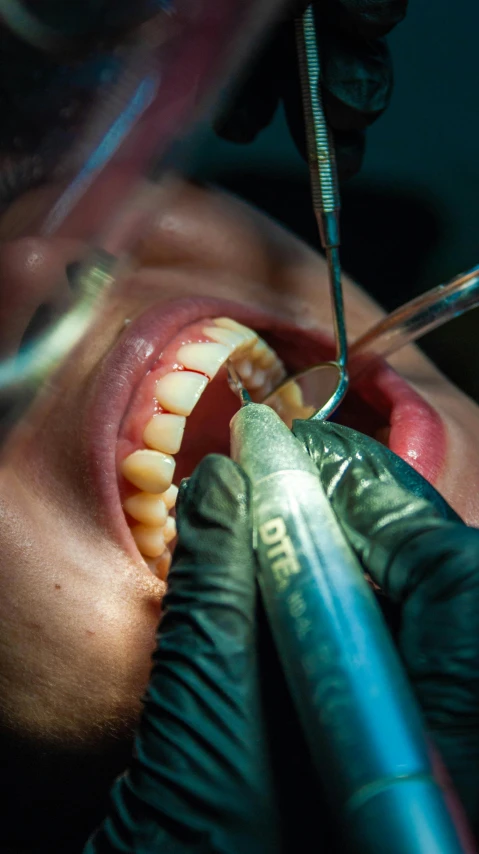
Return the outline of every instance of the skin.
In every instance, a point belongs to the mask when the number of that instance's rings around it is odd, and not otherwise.
[[[315,253],[256,212],[229,197],[194,186],[180,184],[165,213],[161,214],[142,243],[140,269],[122,285],[105,311],[100,328],[93,329],[57,379],[54,393],[37,405],[27,424],[17,429],[5,451],[0,476],[1,551],[0,644],[1,727],[5,743],[27,742],[26,756],[17,773],[19,792],[31,776],[42,778],[42,794],[56,816],[58,794],[71,803],[76,779],[86,808],[99,804],[112,774],[124,767],[129,734],[137,717],[148,672],[164,587],[141,562],[128,555],[112,534],[90,475],[80,416],[93,395],[100,366],[120,334],[126,318],[133,318],[152,304],[189,295],[219,296],[277,312],[279,295],[282,313],[301,327],[329,330],[330,309],[324,263]],[[479,457],[476,438],[479,433],[479,408],[441,375],[418,350],[410,346],[393,359],[394,367],[437,409],[445,424],[447,454],[436,487],[470,524],[479,524]],[[382,317],[380,309],[355,286],[347,283],[345,297],[351,341]],[[64,262],[78,257],[80,243],[62,247]],[[39,747],[47,758],[37,769],[31,759]],[[18,254],[16,274],[26,276],[27,265]],[[81,773],[77,770],[82,757],[87,757]]]

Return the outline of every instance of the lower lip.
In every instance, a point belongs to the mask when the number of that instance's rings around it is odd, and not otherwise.
[[[294,364],[297,369],[317,361],[317,354],[331,347],[324,336],[305,331],[263,312],[250,310],[230,301],[198,298],[187,298],[159,304],[152,307],[128,326],[117,345],[106,358],[96,375],[91,404],[85,409],[85,449],[93,488],[104,509],[104,517],[114,536],[132,557],[138,558],[121,506],[116,469],[116,444],[121,422],[136,388],[169,341],[185,326],[205,317],[230,316],[255,329],[266,337],[298,341],[301,336],[301,355],[305,360],[304,365]],[[363,378],[356,388],[360,396],[391,424],[389,447],[432,483],[436,480],[443,465],[445,454],[445,438],[443,425],[435,411],[386,364],[375,368],[374,376]]]
[[[443,423],[437,412],[407,383],[391,368],[385,362],[379,363],[358,382],[355,387],[359,395],[373,408],[387,418],[391,429],[387,446],[433,485],[437,482],[443,468],[446,456],[446,435]]]

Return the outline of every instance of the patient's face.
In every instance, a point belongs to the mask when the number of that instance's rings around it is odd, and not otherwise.
[[[0,578],[0,675],[3,725],[44,745],[63,743],[100,752],[111,736],[122,739],[135,723],[146,682],[174,536],[174,487],[208,451],[228,452],[228,421],[237,404],[227,386],[223,364],[228,356],[235,361],[246,385],[259,400],[284,371],[318,360],[330,342],[330,309],[324,263],[315,253],[255,212],[225,196],[184,184],[143,244],[136,272],[126,279],[98,323],[65,366],[48,401],[41,404],[32,422],[36,430],[17,429],[4,458],[0,476]],[[366,382],[344,411],[347,422],[381,438],[430,480],[469,524],[479,524],[479,410],[411,346],[394,359],[398,374],[387,368]],[[0,313],[3,340],[19,338],[54,277],[81,255],[81,228],[77,240],[47,245],[32,240],[6,244],[0,262],[2,292],[11,284]],[[381,311],[358,288],[348,284],[345,295],[350,336],[352,340],[378,320]],[[8,306],[26,288],[37,295],[13,327]]]

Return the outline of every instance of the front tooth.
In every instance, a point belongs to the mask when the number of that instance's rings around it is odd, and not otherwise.
[[[160,495],[155,495],[144,492],[132,496],[126,499],[124,503],[125,510],[137,521],[149,526],[163,526],[167,519],[168,515],[168,510]]]
[[[140,552],[147,557],[156,558],[163,554],[165,548],[164,531],[164,527],[152,527],[140,524],[131,529],[133,537]]]
[[[232,330],[216,327],[205,327],[203,330],[203,334],[214,341],[220,344],[231,347],[230,352],[241,349],[247,342],[247,340],[244,335]]]
[[[164,492],[171,484],[175,467],[175,460],[169,455],[153,450],[142,449],[134,452],[125,458],[121,464],[121,472],[127,480],[142,491],[149,492],[154,494]]]
[[[257,333],[245,326],[230,318],[224,317],[216,318],[214,322],[217,326],[231,330],[243,336],[245,341],[255,341],[258,337]]]
[[[146,445],[153,449],[170,454],[176,454],[180,449],[186,422],[186,418],[180,415],[165,413],[161,413],[153,416],[147,424],[143,434],[143,439]]]
[[[160,497],[166,505],[167,509],[171,509],[175,505],[178,493],[178,487],[172,484],[169,489],[162,493]]]
[[[175,518],[168,516],[163,529],[163,534],[164,540],[166,544],[176,537],[177,532]]]
[[[155,391],[155,397],[163,408],[175,414],[189,416],[200,397],[208,382],[208,378],[200,374],[187,371],[177,371],[167,374],[157,381]]]
[[[227,346],[217,343],[198,343],[194,344],[185,344],[177,351],[177,360],[186,368],[204,373],[211,379],[214,377],[220,368],[225,362],[234,348],[231,344]]]

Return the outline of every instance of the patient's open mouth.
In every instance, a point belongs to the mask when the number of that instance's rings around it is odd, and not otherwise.
[[[284,365],[273,349],[254,331],[229,317],[203,319],[186,326],[170,341],[136,390],[121,426],[117,444],[117,463],[123,508],[131,525],[131,532],[141,554],[152,562],[156,573],[164,574],[169,564],[169,545],[176,535],[174,518],[168,514],[174,504],[175,488],[173,481],[188,475],[200,459],[210,450],[228,452],[227,437],[228,421],[238,404],[228,389],[224,366],[228,359],[233,362],[240,377],[254,400],[261,401],[287,375]]]
[[[94,441],[93,459],[104,501],[115,531],[131,555],[142,556],[152,571],[162,579],[166,578],[176,533],[174,513],[177,486],[208,452],[229,453],[229,422],[239,403],[228,385],[225,363],[230,358],[254,401],[261,401],[289,373],[328,356],[329,341],[320,342],[314,333],[301,332],[301,348],[298,344],[298,330],[259,314],[255,317],[236,306],[209,300],[178,300],[151,310],[131,325],[137,329],[126,333],[126,342],[115,348],[99,400],[93,408],[93,423],[96,419],[95,410],[102,413],[101,442]],[[438,417],[410,387],[386,366],[370,383],[363,383],[359,393],[352,391],[338,419],[385,442],[427,476],[424,465],[429,466],[433,480],[443,456],[443,444],[438,433]],[[112,418],[105,427],[103,404],[107,395]],[[112,410],[112,384],[117,387],[117,399]],[[284,401],[296,407],[298,400]],[[420,412],[420,425],[414,422]],[[216,311],[226,308],[224,316]],[[421,452],[425,447],[427,460]]]

